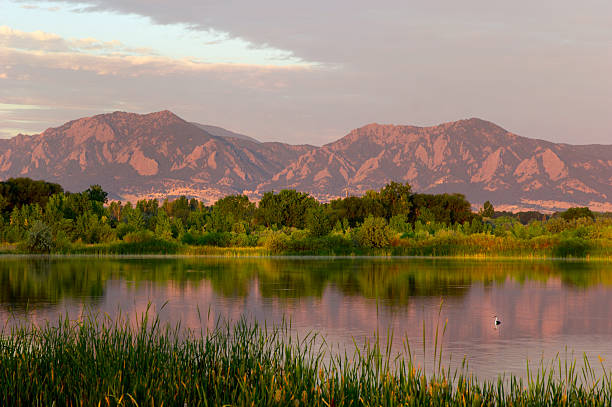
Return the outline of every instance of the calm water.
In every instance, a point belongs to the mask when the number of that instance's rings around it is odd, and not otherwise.
[[[498,262],[402,259],[265,259],[165,258],[99,259],[95,258],[49,259],[18,257],[0,257],[0,321],[4,323],[26,318],[37,323],[54,322],[60,313],[76,319],[89,309],[116,316],[119,311],[132,316],[145,310],[149,304],[162,320],[194,329],[213,324],[217,318],[237,319],[243,316],[271,323],[290,318],[294,332],[303,335],[312,330],[319,332],[331,343],[351,347],[371,337],[377,328],[382,333],[393,330],[395,351],[402,350],[402,338],[407,338],[413,351],[423,361],[423,321],[426,328],[426,353],[430,352],[441,304],[440,327],[448,320],[445,336],[443,364],[447,365],[452,354],[453,366],[465,356],[473,373],[488,380],[504,372],[525,376],[527,361],[551,360],[558,351],[563,359],[566,349],[581,358],[584,351],[597,366],[600,355],[606,368],[612,367],[612,265],[574,262]],[[494,329],[494,314],[504,321],[499,329]],[[424,361],[431,364],[432,356],[427,356]]]

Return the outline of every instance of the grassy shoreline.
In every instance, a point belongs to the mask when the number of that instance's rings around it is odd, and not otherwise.
[[[605,248],[601,250],[597,250],[584,256],[556,256],[553,251],[549,249],[539,251],[527,250],[513,250],[493,252],[472,248],[468,251],[463,252],[457,248],[453,254],[443,254],[449,251],[444,249],[439,255],[433,250],[425,254],[420,251],[397,247],[385,249],[354,249],[349,251],[341,250],[337,252],[332,249],[319,253],[286,251],[282,252],[274,252],[262,247],[230,247],[179,245],[173,245],[169,247],[143,246],[119,242],[112,244],[75,245],[57,253],[38,255],[21,250],[16,246],[0,246],[0,255],[69,256],[144,256],[215,257],[294,258],[397,258],[479,260],[516,260],[579,261],[612,262],[612,249]]]
[[[167,406],[228,405],[330,406],[381,405],[448,405],[453,406],[512,405],[609,405],[612,401],[612,374],[605,369],[592,367],[585,358],[585,368],[577,369],[575,361],[554,360],[531,371],[527,380],[507,376],[496,381],[479,382],[465,367],[453,372],[442,365],[442,328],[431,343],[434,348],[433,373],[426,373],[414,360],[415,353],[405,341],[403,354],[391,354],[391,339],[385,343],[375,340],[342,355],[328,354],[319,337],[313,333],[300,340],[291,336],[287,325],[267,328],[241,320],[234,325],[220,324],[210,331],[196,333],[161,325],[159,320],[148,320],[146,313],[134,324],[125,319],[112,320],[89,314],[81,321],[60,320],[56,326],[23,325],[1,333],[0,340],[0,404],[5,405],[163,405]]]

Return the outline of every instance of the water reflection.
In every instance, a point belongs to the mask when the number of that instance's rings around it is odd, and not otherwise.
[[[238,259],[216,258],[55,258],[1,257],[0,262],[0,319],[4,322],[11,320],[10,314],[25,315],[34,322],[54,321],[61,312],[77,318],[87,308],[115,315],[119,309],[132,315],[145,310],[150,302],[163,320],[196,329],[218,318],[237,319],[244,315],[271,323],[290,318],[296,332],[321,331],[331,342],[352,345],[354,337],[359,343],[378,329],[384,334],[389,327],[397,338],[407,337],[413,349],[422,349],[423,320],[426,327],[426,354],[430,353],[434,327],[440,317],[440,326],[448,319],[444,342],[445,354],[458,361],[466,354],[472,368],[481,377],[493,377],[504,371],[525,375],[525,359],[550,358],[567,347],[580,355],[584,350],[595,359],[600,355],[610,361],[612,357],[612,321],[609,317],[612,301],[612,266],[600,263],[572,262],[505,262],[393,259]],[[504,322],[498,330],[493,327],[495,314]],[[205,315],[204,322],[198,315],[198,309]],[[401,342],[396,340],[396,350],[401,349]],[[444,303],[440,314],[440,301]]]

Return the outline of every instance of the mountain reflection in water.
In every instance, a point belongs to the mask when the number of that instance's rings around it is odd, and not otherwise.
[[[473,372],[484,378],[492,378],[503,372],[525,375],[526,359],[537,362],[543,357],[547,360],[568,349],[580,357],[584,351],[592,358],[603,357],[607,366],[612,358],[612,264],[576,262],[463,261],[434,259],[370,259],[256,258],[244,259],[210,258],[67,258],[0,257],[0,318],[3,324],[24,318],[38,323],[55,322],[60,314],[77,318],[89,309],[114,316],[119,312],[133,316],[146,310],[149,303],[163,321],[198,330],[203,326],[211,327],[217,318],[236,320],[244,316],[271,324],[290,318],[293,331],[302,335],[313,330],[322,333],[329,342],[352,348],[353,338],[360,344],[378,329],[384,337],[389,328],[393,333],[395,350],[402,350],[401,338],[408,338],[413,351],[422,357],[423,320],[426,327],[426,353],[430,354],[439,313],[440,328],[448,320],[444,341],[444,364],[451,355],[456,363],[466,356]],[[496,314],[504,323],[496,330],[493,323]]]

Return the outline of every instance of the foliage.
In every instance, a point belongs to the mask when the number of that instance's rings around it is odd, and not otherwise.
[[[564,212],[560,213],[560,216],[567,221],[570,221],[575,219],[584,218],[588,218],[594,221],[595,217],[592,211],[587,207],[574,207],[570,208]]]
[[[359,228],[356,235],[358,243],[363,247],[370,248],[383,248],[389,246],[392,234],[390,229],[387,224],[386,220],[383,218],[370,216],[364,220],[364,223]]]
[[[589,244],[585,240],[575,237],[571,237],[560,240],[556,247],[554,252],[556,257],[560,257],[564,258],[569,257],[584,257],[588,254],[589,248]]]
[[[256,213],[256,220],[260,223],[268,227],[274,225],[301,228],[305,228],[305,219],[307,210],[318,205],[317,201],[312,197],[306,193],[299,192],[294,190],[283,190],[277,194],[273,192],[266,192],[260,201]]]
[[[348,254],[463,255],[544,256],[565,257],[612,256],[612,217],[608,214],[594,214],[587,208],[573,208],[552,217],[533,211],[515,213],[495,211],[487,202],[479,213],[473,213],[469,202],[461,194],[418,194],[412,192],[410,185],[392,182],[378,191],[369,191],[362,197],[352,196],[322,204],[306,193],[289,190],[265,193],[258,206],[243,195],[226,196],[209,207],[196,200],[183,196],[172,201],[140,200],[135,205],[114,201],[107,204],[107,193],[97,184],[80,193],[64,193],[58,185],[17,178],[1,183],[0,204],[0,243],[16,243],[19,250],[29,251],[27,243],[34,224],[41,222],[49,228],[52,245],[38,250],[65,253],[71,252],[136,253],[174,253],[184,250],[202,253],[214,252],[211,248],[259,248],[258,253],[293,254]],[[45,191],[58,191],[48,196],[42,196]]]
[[[324,207],[322,205],[318,205],[313,207],[308,208],[306,214],[305,227],[309,230],[311,235],[315,237],[320,237],[328,235],[332,231],[332,226],[331,219]]]
[[[390,229],[400,234],[404,234],[412,232],[412,227],[408,220],[407,215],[403,214],[399,214],[392,217],[389,221],[389,225]]]
[[[483,217],[487,218],[491,218],[494,216],[495,212],[494,208],[490,201],[486,201],[483,205],[483,206],[479,213]]]
[[[27,234],[25,245],[26,250],[33,253],[50,253],[53,248],[53,240],[50,228],[41,221],[38,220],[33,223]]]
[[[464,195],[460,194],[440,194],[436,195],[424,194],[414,194],[412,197],[413,207],[415,207],[411,217],[412,222],[416,221],[422,212],[427,212],[432,217],[429,219],[420,219],[423,221],[433,221],[448,224],[463,223],[472,219],[473,215],[470,203],[466,200]]]
[[[155,235],[162,239],[167,240],[172,239],[172,228],[171,221],[169,217],[165,211],[161,211],[156,215],[155,231]]]
[[[108,201],[108,193],[104,191],[100,185],[92,185],[91,187],[84,192],[88,194],[89,198],[93,201],[99,202],[103,204],[107,203]]]
[[[288,248],[289,242],[289,237],[281,231],[270,231],[261,237],[260,243],[264,247],[271,253],[280,253]]]
[[[407,183],[403,185],[403,184],[392,181],[381,189],[378,195],[378,197],[384,209],[384,214],[386,219],[399,215],[406,215],[409,213],[412,206],[411,198],[412,194],[411,186]]]
[[[229,232],[235,223],[244,223],[248,224],[253,218],[255,211],[255,204],[249,201],[248,197],[244,195],[231,195],[218,200],[212,207],[211,216],[214,220],[212,230],[225,232]]]
[[[37,204],[44,208],[50,196],[64,191],[60,185],[43,181],[35,181],[28,178],[11,178],[7,180],[0,182],[0,194],[3,198],[0,201],[3,201],[1,210],[11,211],[16,207],[20,207],[26,204]]]

